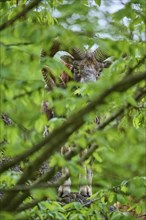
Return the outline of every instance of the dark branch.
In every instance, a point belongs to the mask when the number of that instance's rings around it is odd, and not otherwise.
[[[43,198],[35,200],[31,202],[20,206],[17,210],[17,212],[19,212],[23,211],[27,209],[34,208],[32,207],[36,206],[39,202],[44,201],[49,199],[47,197],[43,197]]]
[[[1,31],[10,26],[21,17],[25,15],[32,9],[38,5],[41,1],[42,0],[35,0],[31,2],[30,2],[22,11],[17,14],[12,18],[4,23],[0,25],[0,31]]]
[[[20,46],[24,46],[25,44],[25,46],[33,44],[30,42],[26,42],[16,43],[6,44],[2,42],[0,42],[0,45],[4,46],[2,47],[7,47]]]
[[[64,178],[61,177],[58,179],[59,181],[52,183],[54,182],[43,183],[39,183],[35,185],[20,185],[12,188],[4,189],[0,189],[1,192],[11,192],[24,191],[28,191],[33,189],[37,189],[52,188],[56,188],[60,186],[68,177],[66,174],[65,176],[62,177]],[[92,184],[92,186],[96,186],[97,187],[101,186],[101,185],[97,183],[93,183],[95,184]],[[79,184],[81,185],[79,186],[87,184],[89,183],[86,181],[85,181]],[[73,186],[74,187],[75,187],[79,185],[78,182],[71,185]]]

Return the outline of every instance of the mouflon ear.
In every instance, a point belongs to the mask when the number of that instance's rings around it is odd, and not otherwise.
[[[97,61],[99,62],[103,62],[105,60],[109,57],[105,51],[100,49],[101,48],[98,48],[93,52],[95,56]]]
[[[78,48],[73,48],[72,51],[73,56],[75,60],[81,60],[85,58],[85,52]]]

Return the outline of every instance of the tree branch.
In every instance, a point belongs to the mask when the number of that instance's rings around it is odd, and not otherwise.
[[[0,25],[0,31],[4,30],[5,29],[10,26],[22,16],[26,15],[29,11],[38,5],[41,1],[42,0],[35,0],[31,2],[22,10],[22,11],[17,14],[12,18],[4,23]]]
[[[0,42],[0,45],[4,46],[2,47],[7,47],[20,46],[24,46],[25,44],[25,46],[33,44],[31,43],[33,42],[28,42],[16,43],[6,44],[2,42]]]
[[[60,186],[69,176],[68,175],[64,175],[63,178],[61,177],[57,180],[59,181],[53,182],[43,183],[39,183],[35,185],[20,185],[12,188],[4,189],[0,189],[1,192],[11,192],[24,191],[28,191],[33,189],[37,189],[52,188],[56,188]],[[84,180],[81,184],[80,182],[80,186],[87,184],[88,184],[88,183],[87,179],[85,182]],[[93,184],[91,185],[95,187],[99,186],[97,187],[101,186],[100,184],[96,183],[95,183]],[[73,186],[74,187],[75,187],[79,185],[78,182],[71,185]]]
[[[47,200],[49,199],[45,196],[40,199],[34,200],[31,202],[20,206],[17,210],[17,212],[19,212],[23,211],[27,209],[33,208],[35,206],[40,202]]]

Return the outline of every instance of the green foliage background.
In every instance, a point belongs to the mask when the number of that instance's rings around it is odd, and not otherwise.
[[[123,78],[135,74],[139,74],[145,71],[144,60],[146,56],[145,35],[145,21],[146,6],[144,0],[111,1],[103,0],[90,1],[84,0],[74,1],[57,0],[31,1],[23,0],[19,1],[0,1],[1,26],[0,40],[1,82],[1,99],[0,114],[7,113],[13,123],[7,126],[0,120],[1,159],[5,157],[14,157],[24,152],[42,140],[42,132],[47,122],[45,117],[41,112],[41,102],[46,99],[56,111],[58,116],[69,116],[86,105],[88,101],[88,95],[92,99]],[[144,95],[137,102],[134,97],[146,84],[142,81],[123,93],[112,93],[103,104],[85,118],[86,123],[76,132],[71,135],[66,144],[77,146],[78,150],[92,144],[99,145],[93,154],[93,197],[95,201],[90,208],[82,207],[80,203],[72,203],[62,207],[59,202],[56,202],[57,194],[55,188],[39,189],[33,189],[20,207],[37,199],[41,201],[38,205],[24,211],[8,212],[2,212],[2,219],[98,219],[104,219],[104,215],[111,219],[135,219],[139,215],[146,212],[144,204],[146,165],[145,152],[145,119],[144,115],[145,111]],[[57,78],[65,68],[51,57],[52,48],[56,46],[55,42],[59,42],[59,50],[71,51],[73,47],[83,48],[85,46],[90,48],[95,44],[107,51],[113,60],[112,65],[103,71],[100,80],[93,84],[81,85],[75,82],[69,83],[67,89],[56,88],[48,94],[45,91],[41,73],[40,52],[43,47],[49,51],[50,56],[45,62],[53,71]],[[71,161],[66,161],[56,152],[51,158],[51,165],[58,167],[67,166],[73,177],[73,190],[77,190],[78,177],[77,170],[82,172],[82,167],[77,164],[78,156],[74,156]],[[100,115],[101,123],[121,108],[124,108],[124,113],[112,122],[102,130],[97,130],[92,134],[87,133],[87,130],[93,129],[93,121],[96,115]],[[22,174],[18,172],[8,170],[1,175],[1,189],[7,189],[13,187]],[[60,118],[56,118],[47,123],[51,132],[65,121]],[[38,2],[37,6],[23,14],[10,24],[13,18],[32,2]],[[119,201],[122,207],[127,206],[126,211],[109,212],[108,207]],[[76,93],[82,94],[82,97],[74,96],[71,89],[75,86],[79,87]],[[39,152],[28,158],[30,162],[34,160],[39,154]],[[27,161],[21,164],[24,170],[27,165]],[[90,162],[87,160],[87,167]],[[127,104],[131,105],[127,108]]]

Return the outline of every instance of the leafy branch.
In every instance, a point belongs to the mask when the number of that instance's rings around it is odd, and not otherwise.
[[[45,195],[43,198],[34,200],[32,202],[25,204],[21,206],[17,209],[17,212],[19,212],[32,208],[38,204],[40,202],[44,201],[48,199]]]
[[[36,147],[38,149],[46,145],[47,143],[47,148],[44,148],[41,154],[31,163],[28,166],[24,171],[24,172],[20,179],[15,186],[23,184],[29,179],[32,177],[34,171],[38,169],[42,163],[46,160],[67,141],[68,137],[75,131],[79,129],[84,123],[85,122],[84,117],[90,112],[94,110],[95,110],[96,106],[99,106],[103,104],[106,98],[114,92],[123,92],[127,90],[131,87],[143,80],[145,79],[146,75],[146,71],[141,74],[138,74],[127,77],[115,84],[110,88],[105,90],[85,107],[80,110],[75,114],[70,117],[63,125],[56,129],[46,138],[43,141],[36,145],[31,149],[31,153],[36,151]],[[17,198],[17,194],[16,192],[14,193],[8,193],[3,200],[2,203],[3,208],[8,210],[10,211],[16,209],[19,204],[20,204],[18,199],[14,202],[15,198]],[[9,200],[9,207],[7,206],[8,202]]]
[[[57,183],[43,183],[48,180],[52,177],[55,172],[55,168],[51,168],[47,173],[37,180],[38,181],[30,186],[22,185],[21,185],[17,187],[13,187],[12,189],[1,189],[1,191],[6,191],[4,192],[10,191],[8,192],[15,191],[26,191],[34,188],[51,187],[55,187],[61,185]],[[99,125],[96,131],[101,130],[103,129],[113,121],[124,114],[125,110],[127,110],[133,107],[131,104],[127,103],[126,105],[121,108],[115,113],[111,116],[106,119],[101,125]],[[88,151],[87,152],[87,153],[82,156],[77,163],[80,164],[91,156],[92,154],[98,147],[97,145],[92,145]],[[136,94],[134,98],[135,101],[139,101],[141,99],[145,96],[146,89],[145,87],[143,88],[137,90],[139,91],[136,91]],[[77,152],[77,150],[72,150],[72,151],[65,155],[65,159],[68,160],[70,160]]]
[[[32,9],[38,5],[41,1],[42,0],[35,0],[31,2],[22,10],[22,11],[17,14],[12,18],[8,20],[4,23],[0,25],[0,31],[4,30],[5,29],[10,26],[21,17],[25,15]]]
[[[136,64],[132,67],[129,67],[128,70],[127,70],[125,75],[127,76],[131,74],[136,68],[143,64],[146,58],[146,55],[144,56],[140,59],[138,60]]]
[[[2,165],[0,168],[0,173],[4,172],[5,171],[18,163],[24,160],[28,157],[35,153],[35,152],[39,150],[43,147],[51,140],[56,139],[56,135],[62,135],[63,129],[68,130],[66,129],[76,122],[77,125],[75,126],[78,126],[78,121],[82,119],[80,127],[84,122],[83,117],[96,107],[96,102],[100,104],[97,105],[99,105],[103,103],[103,99],[107,96],[111,93],[115,91],[120,89],[124,89],[124,86],[129,83],[138,83],[134,81],[141,76],[143,80],[145,76],[146,71],[141,75],[134,76],[127,77],[127,78],[122,80],[122,81],[117,83],[110,89],[108,89],[105,91],[94,100],[87,106],[83,109],[78,112],[74,115],[69,118],[61,127],[53,131],[53,133],[39,143],[35,145],[31,148],[23,153],[15,157],[10,161],[6,164]],[[106,119],[110,121],[108,122],[109,121],[103,122],[108,124],[111,121],[116,117],[116,114],[119,115],[121,110],[120,109],[118,113],[117,113],[109,119]],[[105,126],[101,124],[99,127],[99,129]],[[73,120],[77,117],[77,121]],[[129,84],[129,89],[132,85]],[[123,88],[122,87],[122,82],[123,80]],[[93,108],[92,110],[92,105],[94,105]],[[127,87],[125,90],[128,89]],[[73,132],[74,131],[70,132],[73,133]],[[120,87],[118,88],[119,85]],[[83,111],[83,116],[82,114]],[[109,90],[109,94],[108,93]]]
[[[33,93],[37,91],[40,91],[42,88],[42,86],[38,86],[38,87],[32,90],[24,92],[25,93],[21,93],[18,95],[16,95],[12,97],[12,100],[15,100],[23,97],[24,96],[29,96]],[[10,101],[7,99],[3,99],[3,103],[4,102]]]

